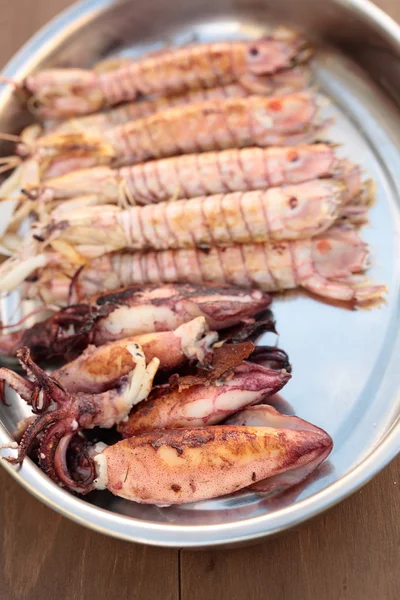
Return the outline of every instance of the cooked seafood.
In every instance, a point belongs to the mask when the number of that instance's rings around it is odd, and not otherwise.
[[[314,238],[289,242],[284,241],[268,244],[239,244],[224,248],[172,250],[160,252],[128,253],[118,253],[107,255],[95,260],[80,272],[74,283],[75,294],[80,298],[119,286],[154,284],[171,281],[196,283],[205,281],[235,285],[243,288],[256,287],[269,292],[280,291],[302,287],[320,297],[353,302],[357,304],[381,300],[386,290],[385,286],[372,283],[364,276],[353,276],[365,272],[369,265],[369,250],[367,244],[362,241],[357,231],[350,228],[335,227]],[[44,271],[42,277],[31,287],[30,294],[34,297],[39,293],[49,302],[66,302],[70,288],[70,278],[66,276],[69,268],[55,267]]]
[[[155,357],[147,364],[142,350],[138,344],[133,343],[126,346],[132,357],[134,367],[127,376],[121,378],[115,388],[100,394],[90,394],[79,392],[71,394],[65,391],[59,383],[36,365],[31,364],[28,349],[22,347],[21,352],[25,354],[25,363],[36,382],[35,394],[23,398],[34,406],[40,415],[28,425],[20,441],[17,457],[8,459],[14,464],[20,464],[30,451],[37,439],[41,435],[39,457],[40,467],[52,477],[55,466],[53,462],[59,444],[63,445],[68,440],[67,445],[80,429],[90,429],[94,427],[109,428],[128,416],[132,406],[144,400],[151,391],[153,380],[160,362]],[[53,410],[47,410],[51,404],[57,405]],[[39,406],[38,397],[42,402]]]
[[[77,169],[100,165],[120,166],[138,163],[151,159],[155,159],[183,154],[250,146],[292,145],[314,141],[317,134],[327,124],[317,121],[318,98],[310,92],[300,92],[289,96],[272,97],[250,96],[246,98],[234,98],[197,103],[169,109],[151,116],[109,129],[97,135],[82,133],[50,133],[31,142],[18,144],[17,151],[23,157],[32,157],[36,163],[40,179],[60,176]]]
[[[367,214],[369,198],[357,197],[349,202],[349,188],[343,183],[336,180],[320,179],[299,184],[250,192],[239,192],[200,197],[174,203],[162,203],[126,209],[113,205],[99,206],[88,206],[60,216],[60,220],[51,221],[48,226],[38,227],[16,255],[4,262],[0,269],[1,276],[0,289],[10,291],[39,268],[64,261],[83,266],[89,260],[117,250],[132,249],[137,250],[199,247],[204,248],[269,241],[289,241],[314,236],[328,229],[339,218],[358,224]],[[359,184],[358,172],[354,177],[351,169],[349,173],[350,187],[353,194]],[[55,252],[49,252],[48,247],[54,248]]]
[[[40,133],[47,131],[65,133],[78,131],[97,134],[107,129],[149,116],[166,109],[191,103],[200,102],[217,99],[245,97],[257,92],[256,85],[259,81],[259,93],[263,95],[287,95],[307,88],[311,79],[311,72],[306,66],[299,66],[265,76],[260,76],[254,81],[253,92],[238,82],[215,87],[195,89],[177,95],[164,97],[157,97],[147,100],[129,102],[103,112],[80,117],[71,118],[61,122],[50,122],[47,126],[45,122]]]
[[[126,338],[97,347],[91,345],[76,359],[52,373],[64,388],[70,392],[82,391],[98,393],[110,387],[123,376],[135,367],[127,345],[133,343],[139,344],[148,363],[155,357],[159,360],[159,370],[171,370],[180,366],[187,360],[202,361],[211,350],[212,346],[218,339],[218,333],[209,331],[204,317],[198,317],[171,331],[149,333]]]
[[[112,251],[124,249],[158,249],[221,246],[243,243],[301,239],[314,236],[329,228],[339,216],[348,200],[348,190],[344,184],[335,180],[320,179],[300,184],[249,192],[238,192],[199,197],[174,203],[167,202],[141,207],[131,207],[125,210],[114,205],[88,207],[65,216],[61,221],[50,222],[46,231],[38,235],[46,241],[48,237],[63,241],[77,250],[82,257],[93,258]]]
[[[56,379],[66,391],[73,393],[75,392],[100,393],[115,386],[119,380],[133,369],[135,364],[127,347],[131,343],[139,344],[148,363],[154,358],[159,359],[159,370],[169,370],[179,367],[186,361],[202,361],[211,349],[213,343],[218,340],[217,332],[209,332],[204,317],[198,317],[180,326],[174,331],[157,332],[128,337],[97,347],[90,345],[76,359],[53,372],[52,377]],[[10,383],[11,387],[17,391],[17,384],[25,400],[28,393],[33,393],[33,387],[19,376],[8,369],[0,369],[0,380]],[[73,333],[70,348],[67,346],[68,334],[66,333],[64,339],[62,356],[72,356],[78,352],[77,345],[84,346],[84,340],[80,340],[80,344],[72,342],[77,341]],[[52,351],[55,356],[54,349],[50,347],[43,351],[33,344],[34,357],[42,358],[44,353],[47,358]],[[22,366],[34,370],[34,363],[27,364],[25,354],[15,350],[15,354],[19,357]],[[23,344],[19,341],[18,348]],[[22,331],[19,338],[23,338]]]
[[[308,422],[296,416],[289,416],[281,414],[274,408],[265,404],[249,407],[237,413],[228,419],[226,425],[237,425],[255,427],[270,427],[280,429],[315,432],[325,437],[326,444],[325,451],[318,455],[312,460],[303,466],[288,470],[280,474],[267,478],[249,486],[249,489],[253,491],[267,493],[274,491],[274,493],[279,493],[302,482],[327,458],[331,451],[333,446],[333,442],[329,435],[323,430]]]
[[[143,503],[166,505],[197,501],[212,498],[231,493],[284,471],[302,467],[320,455],[326,453],[327,436],[316,432],[264,427],[218,426],[190,428],[145,433],[116,443],[112,446],[95,448],[96,479],[91,485],[86,483],[88,489],[107,489],[117,496]],[[59,469],[57,473],[62,482],[71,482],[67,472]]]
[[[267,307],[272,302],[268,295],[258,290],[238,290],[235,286],[205,285],[169,284],[160,286],[146,285],[139,287],[134,286],[105,293],[85,304],[80,304],[62,309],[49,318],[26,329],[0,336],[0,351],[4,354],[13,354],[18,346],[24,345],[30,348],[35,358],[43,359],[55,356],[74,355],[89,344],[99,345],[132,336],[170,331],[199,317],[203,317],[212,331],[227,328],[253,316]],[[199,335],[203,325],[197,320],[192,325],[174,332],[175,337],[181,338],[181,344],[185,354],[190,353],[191,342]],[[155,341],[156,337],[141,338],[142,342],[150,344]],[[168,360],[164,355],[162,359],[164,364]],[[172,333],[168,338],[171,342]],[[206,335],[207,343],[210,338]]]
[[[146,432],[157,430],[174,429],[184,427],[199,427],[218,424],[242,408],[258,402],[279,391],[291,377],[284,369],[279,371],[267,368],[244,360],[230,372],[219,379],[215,383],[192,385],[185,385],[185,378],[175,386],[154,390],[146,402],[136,410],[131,411],[128,419],[120,423],[118,429],[124,437],[131,437]]]
[[[96,112],[102,108],[135,99],[139,94],[150,95],[155,93],[169,96],[178,93],[184,93],[191,89],[206,88],[238,82],[250,89],[262,89],[262,80],[259,76],[275,73],[306,61],[310,56],[311,52],[305,41],[297,34],[281,28],[258,40],[204,44],[172,49],[128,63],[118,68],[107,69],[102,72],[79,69],[48,69],[29,76],[23,81],[23,87],[32,98],[30,103],[38,114],[45,118],[62,118]]]
[[[50,69],[30,76],[14,87],[24,89],[30,109],[47,121],[29,126],[18,136],[0,133],[0,138],[16,143],[16,155],[0,160],[0,172],[18,167],[0,189],[1,198],[7,202],[8,219],[0,228],[0,251],[11,257],[0,266],[0,291],[10,292],[22,283],[21,298],[40,298],[43,303],[14,325],[1,327],[0,353],[17,357],[27,376],[0,367],[0,401],[5,401],[5,385],[9,385],[30,407],[32,415],[19,422],[17,454],[5,458],[17,466],[29,455],[55,483],[77,494],[105,489],[122,498],[160,506],[205,500],[247,488],[256,493],[279,493],[305,480],[330,454],[334,442],[324,430],[297,417],[283,415],[266,403],[292,378],[288,354],[276,346],[254,346],[264,332],[276,333],[268,293],[302,288],[323,298],[364,306],[381,302],[386,288],[367,279],[369,252],[357,229],[366,222],[373,196],[359,166],[342,157],[335,144],[321,141],[321,134],[333,121],[319,113],[326,101],[309,88],[311,50],[301,36],[281,28],[256,41],[215,43],[165,50],[138,60],[118,58],[85,69]],[[72,360],[49,374],[36,362],[54,357]],[[18,239],[27,216],[35,217],[23,242]],[[47,318],[23,330],[20,325],[43,312]],[[109,447],[103,441],[123,438]],[[115,429],[103,437],[101,429]]]
[[[38,186],[26,186],[24,191],[32,199],[40,198],[47,201],[71,198],[84,197],[83,202],[78,198],[75,204],[64,202],[52,214],[53,219],[91,203],[145,204],[183,198],[189,198],[233,192],[241,192],[299,183],[322,177],[328,177],[345,181],[351,198],[359,193],[361,188],[360,170],[348,161],[339,159],[331,145],[321,144],[305,145],[290,149],[281,147],[233,149],[224,151],[185,155],[153,161],[119,169],[100,167],[76,171],[58,178],[47,180]]]

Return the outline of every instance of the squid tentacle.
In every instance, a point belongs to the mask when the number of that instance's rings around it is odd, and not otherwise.
[[[26,371],[35,378],[34,390],[31,399],[31,404],[34,412],[39,413],[44,412],[49,408],[51,401],[55,402],[59,406],[66,405],[70,399],[66,391],[60,383],[54,378],[49,375],[34,362],[31,357],[29,348],[23,347],[17,351],[17,356],[21,364]]]
[[[62,407],[51,412],[47,412],[39,417],[32,423],[28,426],[21,439],[18,449],[18,453],[17,457],[6,457],[7,461],[14,465],[21,464],[30,451],[34,443],[42,432],[46,430],[49,426],[70,416],[67,407]]]

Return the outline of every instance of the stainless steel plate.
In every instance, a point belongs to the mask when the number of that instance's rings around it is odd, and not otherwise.
[[[325,429],[332,435],[335,445],[332,455],[313,480],[283,496],[259,496],[246,492],[215,500],[177,507],[161,508],[140,505],[116,498],[106,492],[93,493],[83,500],[74,497],[51,482],[28,459],[18,472],[2,461],[3,466],[26,488],[53,508],[82,524],[114,536],[160,546],[197,547],[237,543],[273,534],[304,521],[343,498],[368,480],[395,456],[400,446],[400,385],[399,291],[400,222],[399,217],[400,117],[394,103],[400,96],[400,32],[396,25],[374,6],[361,0],[302,0],[281,0],[278,5],[272,0],[214,0],[207,3],[197,0],[186,3],[180,0],[112,3],[107,0],[91,0],[77,5],[54,21],[23,48],[5,70],[7,76],[21,78],[37,67],[52,64],[85,64],[111,54],[137,53],[161,44],[257,36],[274,22],[286,22],[303,30],[319,47],[315,71],[322,90],[330,100],[323,108],[324,114],[336,117],[330,137],[341,145],[340,152],[362,164],[366,176],[376,181],[377,201],[371,212],[371,223],[362,234],[374,250],[370,274],[377,281],[387,283],[389,291],[386,305],[369,311],[350,311],[317,301],[302,294],[292,294],[275,299],[274,310],[280,333],[280,345],[289,352],[294,368],[293,378],[284,391],[283,412],[293,412]],[[0,98],[0,130],[17,131],[26,118],[12,99],[10,90],[5,89]],[[0,405],[0,445],[9,441],[19,419],[27,413],[26,407],[14,395],[12,409]],[[19,308],[18,298],[14,295],[2,301],[0,318],[7,323],[28,307]]]

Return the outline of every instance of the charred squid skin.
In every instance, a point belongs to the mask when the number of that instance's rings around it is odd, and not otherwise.
[[[75,431],[77,428],[77,422],[70,416],[66,416],[53,424],[46,430],[44,432],[39,445],[39,464],[42,471],[57,483],[63,483],[57,472],[55,461],[55,458],[59,444],[66,439],[70,440],[75,435]]]
[[[280,414],[274,407],[264,404],[254,406],[248,407],[234,415],[227,420],[226,424],[231,425],[266,427],[273,427],[313,433],[320,436],[321,440],[321,447],[319,451],[310,454],[308,462],[303,465],[289,469],[283,473],[273,476],[249,486],[249,489],[258,493],[281,493],[297,485],[307,479],[329,455],[333,448],[333,440],[327,432],[320,428],[298,417]]]
[[[29,404],[31,403],[32,394],[34,393],[35,387],[33,383],[25,378],[9,369],[5,368],[0,368],[0,399],[5,405],[5,382],[16,392]]]
[[[0,328],[0,355],[7,356],[14,356],[19,347],[23,346],[22,337],[24,332],[21,330],[10,333],[2,333]]]
[[[29,425],[25,431],[18,446],[18,454],[16,458],[6,457],[7,461],[14,465],[21,464],[31,450],[39,435],[48,428],[58,422],[65,422],[63,421],[71,416],[66,407],[62,407],[51,412],[46,413],[42,415]]]
[[[325,450],[321,436],[309,431],[297,431],[286,429],[218,425],[210,427],[177,429],[168,431],[156,431],[125,439],[106,448],[94,457],[98,476],[93,485],[94,489],[107,489],[115,495],[138,502],[163,506],[210,499],[237,491],[259,481],[308,462],[310,456]]]
[[[59,406],[65,405],[70,400],[66,391],[57,379],[49,375],[34,362],[31,357],[29,348],[24,346],[17,351],[17,357],[21,365],[29,375],[33,377],[35,381],[33,390],[37,397],[31,399],[31,403],[35,413],[46,411],[49,406],[51,401],[55,402]]]
[[[100,393],[116,386],[121,377],[125,376],[136,366],[132,355],[127,348],[129,344],[136,343],[140,345],[148,363],[155,357],[160,361],[159,370],[172,370],[189,361],[195,362],[204,358],[211,350],[212,344],[218,340],[218,333],[209,331],[204,317],[198,317],[182,325],[173,331],[158,332],[128,337],[98,347],[91,345],[79,357],[53,372],[53,376],[66,389],[71,393],[77,392]]]
[[[211,330],[220,330],[237,324],[269,306],[271,299],[269,295],[259,290],[240,290],[233,286],[218,285],[167,284],[157,285],[132,286],[105,293],[88,302],[66,307],[46,320],[24,330],[20,337],[23,345],[29,347],[35,359],[43,360],[53,357],[61,356],[69,359],[73,358],[89,344],[99,345],[133,335],[172,330],[198,317],[204,317]],[[132,327],[125,326],[128,321],[133,323]]]
[[[213,384],[207,385],[196,385],[186,388],[180,389],[179,385],[174,388],[154,392],[144,404],[132,410],[128,419],[119,424],[118,430],[124,437],[128,437],[156,429],[174,429],[184,427],[199,427],[218,424],[224,420],[230,415],[246,406],[259,402],[267,397],[276,393],[285,385],[291,376],[284,370],[277,371],[244,361],[234,369],[232,373]]]
[[[164,329],[171,329],[198,316],[205,316],[211,330],[220,330],[236,324],[268,307],[271,302],[271,297],[259,290],[241,290],[234,286],[214,284],[166,284],[164,285],[131,286],[122,289],[104,293],[97,297],[95,301],[97,305],[102,306],[106,304],[112,305],[117,311],[119,306],[130,307],[142,305],[150,306],[159,320],[155,323],[155,327],[164,327]],[[172,320],[167,328],[162,321],[162,316],[169,309],[168,317]],[[98,325],[99,330],[107,320],[107,316]]]
[[[37,323],[31,327],[23,330],[21,338],[21,345],[29,347],[35,360],[46,360],[57,356],[68,357],[78,352],[91,342],[91,332],[97,319],[106,314],[108,310],[108,306],[98,307],[82,303],[63,308],[47,319]]]
[[[44,371],[32,360],[29,348],[24,346],[17,351],[17,357],[21,365],[25,370],[33,379],[33,381],[21,376],[9,369],[5,368],[0,368],[0,380],[2,384],[3,398],[4,401],[4,383],[6,383],[24,399],[32,408],[33,414],[39,414],[45,412],[52,401],[61,406],[65,405],[68,401],[68,396],[62,385],[55,379],[49,375]]]

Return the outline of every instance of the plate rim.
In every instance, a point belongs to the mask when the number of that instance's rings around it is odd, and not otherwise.
[[[128,541],[161,547],[176,548],[203,548],[239,544],[274,535],[305,522],[332,507],[364,485],[386,466],[400,452],[400,416],[383,438],[370,452],[365,459],[345,475],[322,490],[290,506],[285,507],[276,512],[261,515],[233,523],[210,525],[178,525],[155,523],[117,514],[105,509],[92,505],[62,489],[46,477],[30,459],[17,470],[4,460],[0,462],[7,472],[37,499],[64,516],[97,532]],[[7,64],[3,70],[3,76],[11,78],[20,77],[45,55],[56,37],[63,31],[63,36],[67,38],[72,27],[92,18],[99,12],[117,3],[112,0],[81,0],[65,10],[53,19],[26,42]],[[336,3],[350,7],[357,15],[367,19],[393,44],[400,49],[400,26],[381,9],[368,0],[331,0]],[[14,440],[0,421],[0,446]],[[0,92],[0,110],[7,101],[13,90],[5,88]]]

